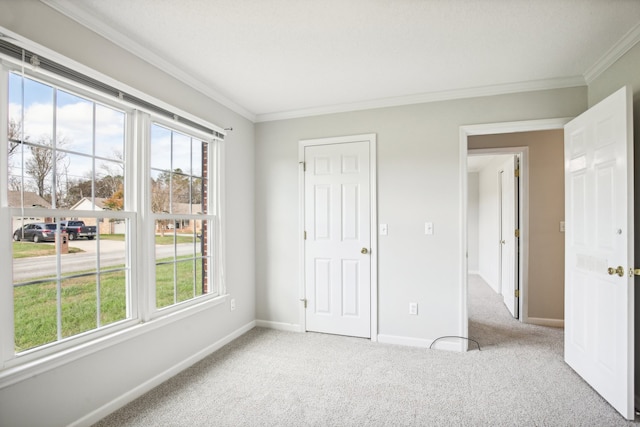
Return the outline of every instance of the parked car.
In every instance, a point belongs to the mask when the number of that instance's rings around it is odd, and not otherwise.
[[[14,231],[13,238],[14,241],[29,240],[35,243],[42,241],[55,241],[55,234],[57,226],[55,223],[30,223]]]
[[[62,230],[68,232],[68,237],[70,241],[80,238],[86,238],[90,240],[94,239],[96,234],[96,226],[87,226],[83,221],[75,220],[71,220],[67,221],[62,221],[61,224]]]

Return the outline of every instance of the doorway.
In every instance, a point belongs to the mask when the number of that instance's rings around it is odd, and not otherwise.
[[[527,194],[522,189],[520,175],[527,177],[526,163],[521,160],[526,159],[527,147],[514,148],[486,149],[469,149],[467,162],[468,176],[468,273],[477,276],[502,298],[503,304],[514,318],[520,318],[521,305],[527,304],[524,298],[520,298],[520,291],[523,278],[520,273],[520,267],[524,262],[520,257],[520,239],[522,219],[521,206],[525,205],[520,197],[527,198]],[[525,228],[523,238],[527,235]]]
[[[522,261],[519,275],[521,279],[520,288],[520,298],[525,304],[520,303],[520,320],[525,323],[562,327],[564,323],[564,237],[559,226],[563,220],[564,194],[553,195],[559,199],[562,210],[558,212],[544,212],[539,216],[544,217],[535,233],[536,242],[529,242],[529,211],[528,198],[532,204],[544,210],[547,196],[544,192],[537,191],[537,195],[522,196],[522,213],[520,258]],[[461,195],[461,221],[462,237],[460,257],[460,264],[462,268],[460,272],[462,315],[460,332],[462,336],[468,336],[468,258],[468,175],[467,162],[469,142],[476,137],[501,139],[503,144],[497,147],[512,147],[516,145],[528,145],[531,157],[537,148],[537,144],[509,144],[510,134],[519,134],[533,139],[539,131],[562,134],[564,126],[569,119],[547,119],[531,121],[464,126],[460,128],[460,166],[462,188]],[[521,177],[523,194],[529,194],[529,178],[525,172]],[[558,145],[560,152],[554,159],[561,163],[559,168],[563,170],[563,144],[561,139]],[[539,238],[551,235],[559,243],[546,246]],[[534,292],[530,292],[531,270],[535,280]],[[535,260],[529,257],[530,243],[536,252]],[[549,263],[560,264],[559,268],[548,268]],[[542,156],[541,166],[544,170],[546,157]],[[532,314],[528,311],[533,305],[537,309]],[[462,343],[463,350],[467,349],[467,343]],[[541,175],[545,180],[548,174],[543,172]],[[526,165],[528,160],[522,159]]]

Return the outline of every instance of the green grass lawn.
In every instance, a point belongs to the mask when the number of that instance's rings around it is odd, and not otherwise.
[[[13,259],[21,258],[42,256],[51,255],[55,255],[55,244],[24,242],[13,242]],[[69,247],[69,253],[74,253],[83,252],[80,248]]]
[[[19,352],[39,346],[57,341],[57,286],[55,281],[38,284],[14,287],[15,351]],[[61,288],[62,338],[92,330],[98,327],[97,314],[98,298],[97,273],[82,277],[63,280]],[[168,306],[174,303],[174,277],[177,288],[176,297],[178,303],[202,294],[202,260],[186,259],[175,264],[163,264],[156,266],[156,303],[159,308]],[[126,271],[100,272],[100,324],[103,326],[126,319]]]

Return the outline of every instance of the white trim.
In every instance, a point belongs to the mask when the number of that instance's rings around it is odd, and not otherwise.
[[[292,332],[305,332],[301,328],[301,324],[292,324],[288,323],[271,321],[263,320],[255,320],[256,327],[260,327],[265,328],[276,330]]]
[[[529,317],[526,323],[535,325],[552,327],[557,328],[564,328],[564,319],[557,319],[541,318]]]
[[[14,315],[13,298],[14,288],[8,284],[13,282],[13,248],[11,237],[13,232],[12,227],[13,223],[8,205],[8,185],[0,185],[0,236],[5,237],[0,240],[0,253],[6,254],[0,260],[0,270],[5,272],[5,282],[0,288],[0,369],[4,368],[4,362],[13,358],[15,353],[14,340]],[[8,112],[8,94],[9,82],[7,70],[0,66],[0,111]],[[5,181],[8,176],[8,141],[0,151],[0,175]],[[0,118],[0,134],[5,142],[8,134],[8,113],[4,113]]]
[[[387,98],[321,107],[266,114],[257,114],[254,121],[257,123],[330,114],[373,109],[399,106],[470,98],[528,92],[586,86],[583,76],[572,77],[542,80],[486,86],[424,93],[413,95]]]
[[[589,85],[598,77],[640,41],[640,22],[630,30],[613,46],[584,73],[585,82]]]
[[[467,298],[468,288],[467,255],[467,178],[468,173],[466,160],[468,152],[468,137],[474,135],[485,135],[557,129],[563,129],[565,124],[569,122],[571,118],[558,118],[556,119],[548,119],[512,122],[492,123],[476,125],[461,126],[459,132],[459,146],[460,198],[459,226],[461,231],[460,238],[459,266],[460,300],[460,311],[461,315],[459,332],[461,336],[468,336],[468,307]],[[461,346],[463,352],[468,348],[467,342]]]
[[[147,62],[178,80],[249,120],[255,122],[255,114],[223,95],[218,91],[164,58],[133,40],[129,37],[118,31],[82,8],[81,3],[68,0],[40,0],[45,4],[115,44]]]
[[[78,427],[83,426],[90,426],[139,397],[153,389],[172,377],[217,351],[225,345],[238,338],[255,327],[255,321],[252,321],[196,353],[167,369],[161,373],[130,390],[97,409],[75,421],[68,425]]]
[[[299,307],[300,328],[302,332],[306,331],[306,312],[303,301],[306,293],[305,286],[304,226],[304,205],[305,201],[304,182],[304,166],[305,156],[304,149],[308,146],[334,144],[367,141],[369,145],[370,183],[370,251],[371,255],[370,276],[371,285],[370,300],[370,341],[376,341],[378,336],[378,284],[377,277],[378,263],[377,240],[377,139],[376,133],[364,134],[334,137],[300,140],[298,152],[299,168],[299,234],[300,238],[299,249],[299,294],[301,301]]]
[[[410,337],[381,334],[377,336],[378,342],[384,344],[398,345],[405,346],[423,348],[428,349],[436,340],[423,339]],[[460,351],[460,345],[456,342],[448,342],[443,338],[438,341],[433,350],[444,350],[458,352]],[[460,341],[467,341],[463,339]]]

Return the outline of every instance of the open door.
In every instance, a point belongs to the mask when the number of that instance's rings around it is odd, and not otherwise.
[[[518,167],[517,156],[514,155],[505,163],[499,172],[500,202],[500,287],[505,305],[514,318],[519,318],[518,253],[519,238],[518,217]]]
[[[633,241],[634,229],[632,116],[631,91],[626,86],[565,125],[565,213],[566,217],[565,274],[565,361],[617,410],[627,419],[634,420],[634,334]]]

